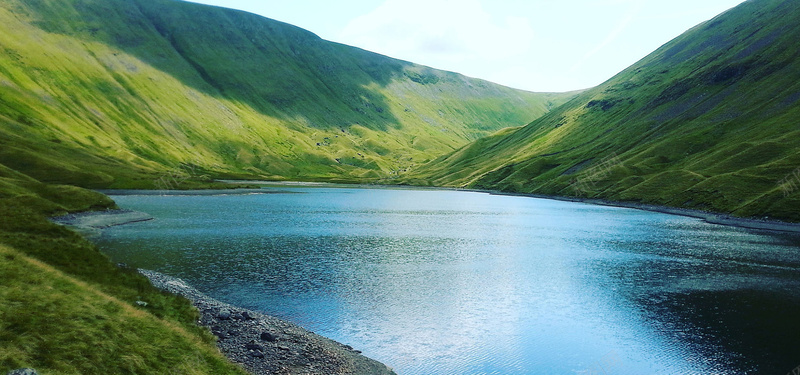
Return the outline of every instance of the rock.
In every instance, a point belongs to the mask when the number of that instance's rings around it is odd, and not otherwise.
[[[236,313],[235,313],[231,315],[231,319],[236,320],[243,320],[245,319],[242,314]]]
[[[227,320],[231,319],[232,314],[230,310],[226,309],[222,309],[217,315],[218,318],[222,320]]]
[[[137,300],[135,303],[139,306],[142,307],[144,307],[148,306],[148,303],[144,301]]]
[[[253,320],[257,319],[253,314],[247,311],[246,311],[242,313],[242,317],[247,320]]]
[[[39,375],[39,374],[35,369],[27,368],[21,368],[23,369],[18,369],[9,371],[6,375]]]
[[[261,340],[267,341],[269,342],[273,342],[277,341],[276,337],[269,332],[265,332],[267,331],[263,332],[262,332],[260,336]]]
[[[265,354],[260,351],[252,351],[251,350],[250,355],[256,358],[265,358]]]
[[[264,351],[264,347],[261,345],[252,341],[251,342],[245,345],[245,347],[246,349],[251,350]]]
[[[222,327],[216,326],[212,326],[211,329],[212,334],[213,334],[218,337],[218,338],[223,339],[227,338],[227,334],[224,331]]]

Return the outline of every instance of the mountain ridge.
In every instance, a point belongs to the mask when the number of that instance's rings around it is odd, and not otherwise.
[[[8,147],[0,151],[0,162],[45,182],[66,183],[88,187],[153,187],[152,181],[187,164],[201,168],[204,176],[275,179],[372,180],[389,178],[410,167],[501,128],[524,124],[563,102],[570,94],[529,93],[395,59],[321,39],[307,30],[244,12],[173,0],[112,0],[28,1],[8,0],[0,9],[3,55],[0,59],[0,141]]]
[[[786,189],[793,180],[782,182],[800,166],[797,123],[800,118],[800,75],[800,58],[794,44],[800,33],[795,21],[800,20],[800,11],[786,0],[751,0],[691,29],[601,85],[586,91],[562,106],[514,132],[485,138],[419,168],[405,182],[412,183],[490,189],[513,192],[606,199],[703,210],[747,217],[767,217],[792,221],[800,220],[796,207],[800,207],[797,189]]]

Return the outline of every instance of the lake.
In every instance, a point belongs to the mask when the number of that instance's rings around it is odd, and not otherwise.
[[[150,213],[156,220],[109,228],[94,242],[115,261],[183,278],[198,289],[219,300],[283,318],[322,335],[355,347],[403,375],[476,374],[786,374],[800,364],[800,236],[709,224],[697,219],[624,208],[551,200],[458,191],[337,187],[278,186],[262,188],[263,194],[147,195],[151,193],[110,194],[121,207]]]

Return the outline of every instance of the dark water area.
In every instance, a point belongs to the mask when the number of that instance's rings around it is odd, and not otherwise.
[[[549,200],[453,191],[308,187],[263,188],[271,194],[169,195],[111,195],[121,207],[150,213],[156,220],[107,229],[95,242],[115,261],[180,277],[214,298],[290,320],[315,332],[354,347],[404,374],[787,374],[800,365],[800,236],[714,225],[696,219],[637,210]]]

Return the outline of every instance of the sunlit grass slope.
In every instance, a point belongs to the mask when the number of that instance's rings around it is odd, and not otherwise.
[[[77,234],[46,219],[48,215],[91,209],[113,208],[115,203],[102,194],[70,186],[46,185],[0,165],[0,374],[18,368],[33,367],[43,374],[81,374],[166,373],[195,374],[243,373],[239,368],[229,363],[216,349],[213,336],[194,325],[198,314],[187,300],[160,292],[150,285],[148,280],[133,270],[116,267],[89,242]],[[147,306],[139,306],[136,301],[147,302]]]
[[[178,325],[158,318],[111,296],[92,286],[10,248],[0,245],[0,276],[4,280],[15,280],[14,284],[0,287],[0,371],[28,367],[36,368],[40,373],[52,374],[65,373],[95,374],[148,373],[217,374],[221,373],[244,374],[242,370],[227,362],[208,341]]]
[[[587,91],[563,106],[524,127],[485,138],[418,169],[409,182],[494,189],[517,192],[641,202],[714,211],[750,217],[769,217],[800,221],[800,171],[795,172],[800,165],[800,48],[800,7],[792,0],[752,0],[692,29],[598,87]]]
[[[186,177],[253,177],[283,179],[336,179],[358,181],[391,177],[416,164],[422,163],[499,129],[528,123],[570,98],[571,94],[540,94],[521,91],[401,61],[321,39],[305,30],[248,13],[172,0],[3,0],[0,4],[0,163],[43,181],[93,187],[153,187],[153,180],[167,173],[194,174]]]

